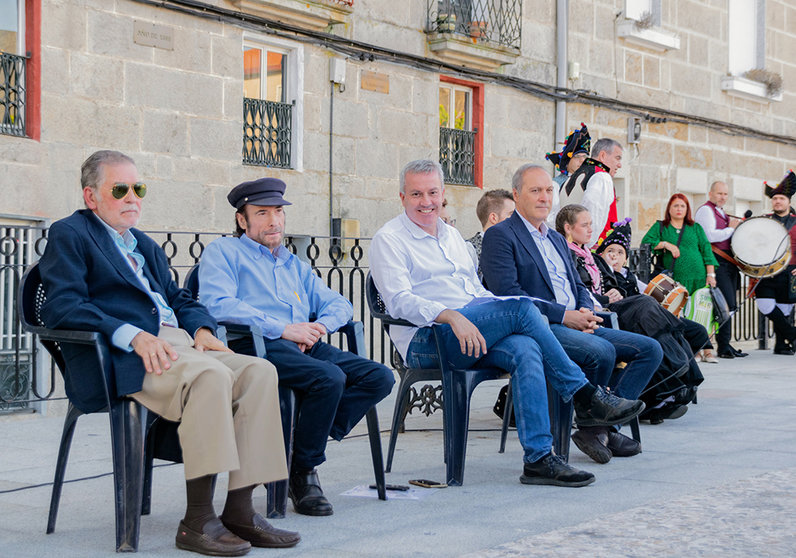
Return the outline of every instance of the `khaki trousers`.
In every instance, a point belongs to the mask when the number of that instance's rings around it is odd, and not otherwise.
[[[168,420],[180,422],[178,433],[183,454],[186,480],[229,471],[229,490],[287,478],[286,461],[279,408],[277,375],[274,366],[265,359],[217,351],[202,352],[193,348],[193,338],[183,329],[161,327],[158,337],[171,344],[180,357],[161,375],[146,373],[142,390],[130,395],[138,402]]]

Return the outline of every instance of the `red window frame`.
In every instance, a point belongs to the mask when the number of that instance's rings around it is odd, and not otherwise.
[[[472,89],[472,108],[471,112],[473,129],[478,130],[475,136],[474,157],[474,180],[475,184],[478,188],[483,189],[483,140],[485,132],[484,129],[484,84],[444,75],[440,75],[440,82],[468,87]]]

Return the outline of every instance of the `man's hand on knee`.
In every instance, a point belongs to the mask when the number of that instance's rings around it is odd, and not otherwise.
[[[598,323],[604,321],[600,317],[595,315],[592,311],[586,308],[581,308],[578,310],[569,310],[564,312],[563,325],[576,330],[588,333],[592,333],[598,328]]]
[[[286,325],[281,337],[284,339],[295,342],[299,347],[302,352],[308,348],[311,348],[322,336],[326,334],[326,327],[317,322],[302,322]]]
[[[197,350],[202,352],[207,351],[211,351],[232,352],[232,350],[227,347],[217,338],[213,334],[208,328],[200,328],[196,333],[194,339],[194,348]]]
[[[487,346],[484,338],[476,326],[461,313],[450,309],[446,309],[438,315],[435,321],[439,323],[446,323],[451,326],[452,331],[459,341],[462,354],[469,356],[479,357],[487,352]]]
[[[141,331],[135,336],[131,342],[134,352],[142,358],[147,373],[154,373],[159,375],[170,368],[172,361],[176,361],[179,355],[169,343],[145,331]]]

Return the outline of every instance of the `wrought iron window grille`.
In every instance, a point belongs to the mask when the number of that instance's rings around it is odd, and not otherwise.
[[[293,103],[284,103],[244,97],[243,114],[243,163],[249,165],[283,168],[291,168],[292,126]]]
[[[26,80],[26,57],[3,52],[0,52],[0,134],[24,137],[25,133]]]
[[[439,156],[439,161],[443,169],[445,183],[465,185],[475,185],[475,139],[478,129],[471,131],[440,127],[439,143],[440,147]]]
[[[428,0],[427,32],[432,33],[447,33],[466,36],[479,40],[519,49],[521,44],[522,0]]]

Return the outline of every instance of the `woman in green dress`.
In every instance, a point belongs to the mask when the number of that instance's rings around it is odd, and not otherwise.
[[[693,221],[690,205],[686,196],[677,192],[669,200],[663,221],[656,222],[647,232],[640,243],[650,245],[656,255],[663,254],[663,264],[666,269],[673,270],[673,279],[684,286],[690,294],[707,285],[716,287],[715,268],[718,264],[706,235],[701,226]],[[715,357],[706,349],[701,358],[706,362],[715,362]]]

